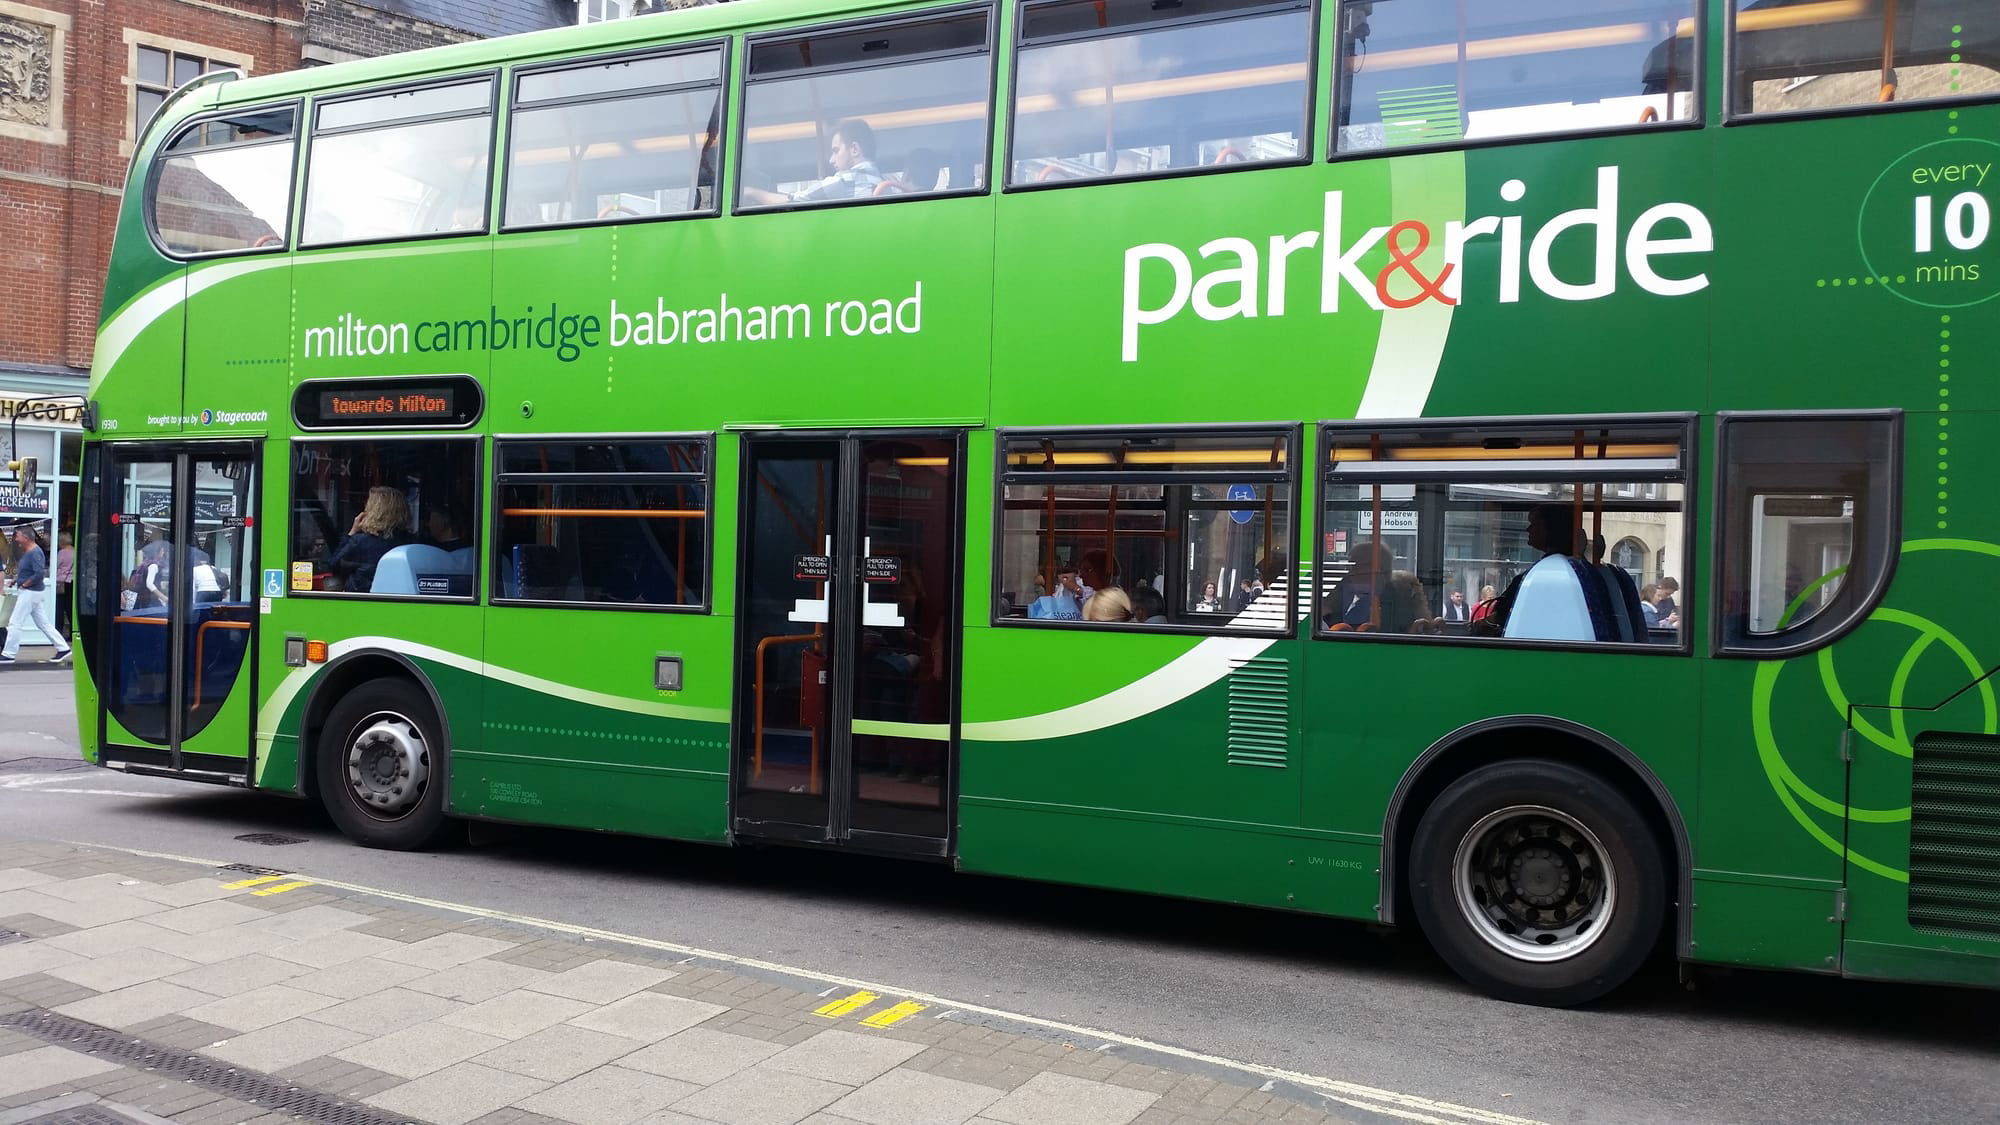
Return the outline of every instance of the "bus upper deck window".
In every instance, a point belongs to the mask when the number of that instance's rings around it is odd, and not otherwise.
[[[1544,0],[1348,0],[1339,7],[1335,148],[1342,153],[1693,120],[1695,111],[1697,0],[1642,0],[1619,7],[1597,4],[1552,6]]]
[[[991,95],[990,9],[982,8],[751,40],[743,99],[744,134],[738,204],[742,209],[846,202],[985,190]]]
[[[721,120],[722,50],[711,47],[662,55],[630,57],[518,74],[510,129],[505,214],[507,228],[712,212]]]
[[[1993,22],[1991,0],[1837,0],[1775,5],[1765,0],[1734,0],[1730,106],[1737,115],[1780,113],[2000,94],[2000,27]]]
[[[284,248],[290,212],[296,109],[289,106],[251,110],[197,122],[184,128],[167,146],[147,195],[149,219],[162,245],[177,256]]]
[[[485,230],[493,83],[489,76],[476,79],[319,103],[308,163],[302,244],[310,246]]]
[[[1303,159],[1311,85],[1311,14],[1306,4],[1271,0],[1042,0],[1024,5],[1021,16],[1009,183],[1022,185],[1187,171]]]

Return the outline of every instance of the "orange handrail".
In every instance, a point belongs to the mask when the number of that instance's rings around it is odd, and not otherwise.
[[[213,620],[202,623],[196,630],[195,663],[192,697],[188,708],[191,712],[198,707],[202,696],[203,649],[206,631],[212,628],[232,630],[249,630],[252,626],[247,622],[224,621]]]

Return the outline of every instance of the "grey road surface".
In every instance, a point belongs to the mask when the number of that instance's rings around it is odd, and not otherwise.
[[[1585,1011],[1547,1011],[1502,1004],[1471,993],[1414,936],[1381,934],[1357,924],[1091,890],[960,876],[941,867],[789,849],[727,849],[548,830],[523,830],[486,844],[431,855],[367,851],[346,845],[312,806],[285,798],[117,774],[79,765],[68,671],[12,671],[0,676],[0,832],[266,865],[317,877],[626,933],[857,978],[1244,1060],[1552,1122],[2000,1122],[2000,995],[1743,972],[1708,974],[1684,990],[1665,961],[1614,1000]],[[306,842],[277,848],[237,840],[251,833],[282,833]]]

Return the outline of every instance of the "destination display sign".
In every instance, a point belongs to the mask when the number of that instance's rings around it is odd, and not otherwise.
[[[483,399],[476,382],[464,376],[445,376],[432,379],[406,379],[314,380],[301,384],[294,398],[295,419],[301,429],[324,430],[403,428],[464,428],[478,419]]]

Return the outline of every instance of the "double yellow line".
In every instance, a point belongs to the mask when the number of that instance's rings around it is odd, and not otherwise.
[[[270,896],[312,885],[310,880],[291,880],[290,875],[265,875],[250,878],[224,885],[225,889],[237,890],[241,889],[256,888],[252,893],[258,896]]]
[[[868,1007],[881,998],[878,994],[863,990],[829,1002],[816,1009],[814,1014],[829,1019],[838,1019]],[[859,1021],[864,1027],[887,1028],[925,1009],[926,1005],[908,1001],[903,1001],[872,1013]]]

